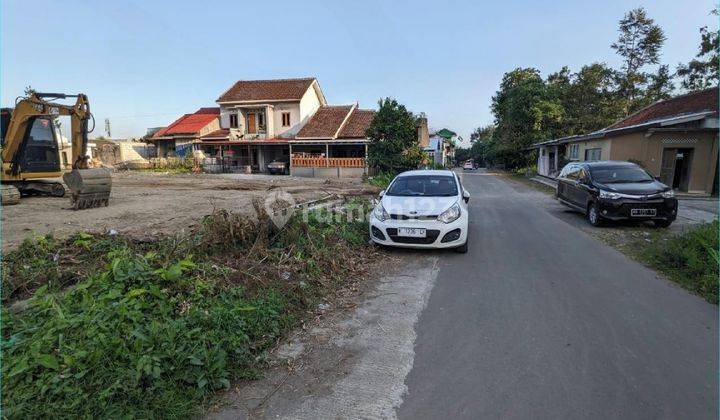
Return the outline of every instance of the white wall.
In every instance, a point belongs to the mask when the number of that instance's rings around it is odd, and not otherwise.
[[[274,136],[277,137],[292,137],[299,131],[302,126],[301,121],[301,102],[293,102],[291,103],[279,103],[274,106],[273,114]],[[282,122],[282,114],[285,112],[290,112],[290,127],[283,127]]]
[[[305,93],[301,99],[299,105],[299,109],[300,127],[304,126],[309,119],[317,110],[321,105],[320,99],[318,96],[316,91],[312,85]]]

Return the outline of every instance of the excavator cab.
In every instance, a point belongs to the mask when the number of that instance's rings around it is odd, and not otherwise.
[[[60,163],[58,141],[56,137],[53,120],[49,117],[45,116],[38,116],[33,118],[29,121],[27,131],[25,135],[25,148],[20,152],[22,153],[19,163],[21,172],[26,173],[35,173],[56,172],[61,170]]]

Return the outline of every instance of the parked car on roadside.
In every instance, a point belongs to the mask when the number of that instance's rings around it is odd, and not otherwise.
[[[268,164],[268,172],[271,174],[289,174],[289,161],[284,159],[277,159],[272,161],[272,162]]]
[[[475,168],[475,167],[472,161],[466,161],[463,166],[463,170],[474,170]]]
[[[669,227],[677,216],[678,202],[671,188],[657,180],[641,167],[631,162],[619,161],[594,161],[590,162],[573,162],[566,165],[559,174],[556,197],[560,202],[585,214],[590,224],[598,226],[607,220],[652,220],[657,227]]]
[[[454,172],[447,170],[415,170],[402,173],[395,177],[386,190],[380,193],[381,198],[371,215],[369,226],[371,239],[377,244],[400,247],[417,248],[454,248],[457,252],[466,253],[468,249],[468,203],[470,195],[462,186],[459,178]]]

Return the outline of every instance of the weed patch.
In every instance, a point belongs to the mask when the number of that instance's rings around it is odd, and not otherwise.
[[[714,222],[690,229],[678,235],[662,237],[657,235],[637,252],[638,258],[655,269],[663,273],[683,287],[703,297],[710,302],[718,304],[718,282],[720,258],[718,254],[718,220]]]
[[[255,221],[222,211],[210,215],[190,234],[150,243],[137,243],[126,238],[82,234],[61,242],[49,236],[31,241],[10,255],[5,268],[13,275],[26,269],[23,283],[37,286],[26,310],[14,314],[3,310],[3,414],[9,418],[55,417],[60,414],[72,417],[132,418],[185,417],[199,414],[200,407],[212,399],[216,390],[230,387],[232,380],[257,377],[271,348],[338,287],[361,278],[374,254],[367,244],[367,229],[364,221],[351,221],[325,210],[310,213],[306,220],[296,214],[283,229],[276,229],[263,214]],[[67,257],[51,257],[60,254],[79,259],[98,259],[93,271],[78,271]],[[37,274],[45,269],[66,275],[74,287],[60,291],[60,282]],[[369,203],[356,200],[346,211],[367,212]]]

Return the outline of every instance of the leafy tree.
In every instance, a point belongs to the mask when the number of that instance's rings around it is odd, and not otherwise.
[[[495,129],[493,135],[494,142],[493,155],[495,159],[509,167],[523,166],[526,161],[523,150],[535,142],[553,137],[558,133],[565,116],[564,108],[558,99],[552,95],[537,69],[531,68],[518,68],[504,75],[499,89],[493,97],[491,108],[495,118]]]
[[[720,49],[720,43],[718,31],[709,30],[707,26],[700,29],[701,39],[700,47],[695,59],[691,60],[687,65],[679,65],[676,71],[677,76],[681,78],[681,86],[686,89],[691,90],[698,90],[718,85],[720,57],[718,53]],[[717,7],[711,13],[715,15],[719,15]]]
[[[618,94],[618,90],[616,72],[602,63],[595,63],[583,66],[579,72],[572,74],[566,67],[557,73],[549,75],[547,81],[553,95],[557,97],[564,107],[566,114],[561,128],[558,134],[562,136],[580,134],[598,130],[608,126],[622,116],[622,100]]]
[[[642,106],[647,105],[662,100],[670,98],[674,89],[674,83],[672,82],[673,76],[669,69],[669,65],[661,65],[658,69],[657,73],[651,75],[643,100],[644,104],[641,103]]]
[[[371,140],[368,149],[368,162],[370,166],[377,167],[383,172],[397,172],[417,168],[423,159],[424,155],[417,143],[416,117],[402,105],[392,98],[386,98],[379,101],[379,109],[365,135]]]
[[[640,107],[635,101],[643,96],[644,87],[649,81],[651,76],[642,70],[646,65],[659,63],[661,47],[666,39],[664,32],[660,26],[655,24],[654,20],[648,17],[644,8],[638,8],[630,11],[619,21],[619,39],[610,46],[624,59],[619,78],[619,94],[627,100],[626,109],[626,114]]]

